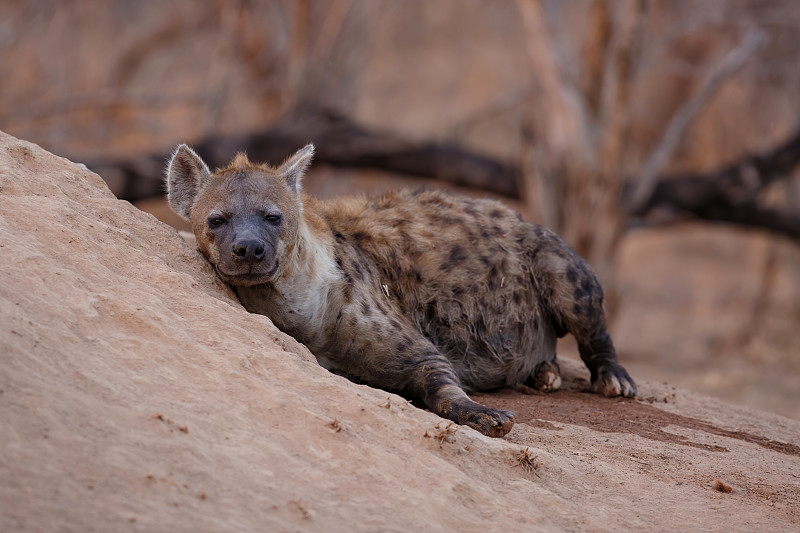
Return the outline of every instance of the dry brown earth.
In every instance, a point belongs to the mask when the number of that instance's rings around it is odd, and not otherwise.
[[[798,531],[800,522],[800,422],[748,408],[734,406],[664,384],[641,382],[639,401],[600,398],[584,392],[586,375],[578,363],[565,360],[566,390],[545,396],[506,391],[479,396],[481,402],[516,410],[518,424],[504,440],[488,439],[469,429],[451,426],[393,395],[353,383],[322,370],[304,348],[275,329],[267,318],[245,313],[201,257],[171,228],[113,196],[99,177],[36,146],[0,132],[0,531],[776,531]]]

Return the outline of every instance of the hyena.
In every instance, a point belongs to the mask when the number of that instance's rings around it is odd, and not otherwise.
[[[277,167],[252,163],[240,152],[227,167],[212,172],[191,148],[180,144],[170,161],[166,176],[169,203],[176,213],[190,221],[200,250],[215,267],[221,279],[232,286],[247,311],[266,315],[282,330],[306,345],[323,367],[359,381],[419,399],[436,414],[494,437],[504,436],[513,426],[513,414],[473,402],[466,392],[526,384],[541,390],[556,390],[560,384],[555,350],[557,338],[571,332],[577,341],[581,358],[591,372],[592,390],[610,396],[633,397],[637,388],[619,362],[604,319],[602,287],[588,265],[557,234],[529,222],[498,201],[468,198],[437,191],[396,192],[374,197],[356,197],[320,201],[301,191],[301,180],[315,150],[310,143]]]

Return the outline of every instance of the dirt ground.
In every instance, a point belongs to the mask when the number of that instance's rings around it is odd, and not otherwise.
[[[637,400],[607,399],[585,392],[588,375],[580,362],[563,359],[564,390],[546,396],[506,390],[475,396],[479,402],[514,410],[517,424],[504,439],[491,439],[443,420],[393,394],[351,382],[322,369],[304,347],[277,330],[267,318],[245,312],[198,254],[171,228],[112,195],[100,178],[33,145],[0,133],[0,385],[0,531],[244,531],[643,531],[797,531],[800,521],[800,423],[778,415],[727,403],[668,384],[640,380]]]
[[[568,360],[564,390],[551,394],[529,394],[508,390],[477,396],[476,400],[489,405],[514,411],[523,428],[512,432],[507,439],[524,447],[533,444],[586,465],[595,474],[599,474],[612,463],[616,469],[598,486],[596,476],[591,483],[584,481],[583,488],[591,491],[602,499],[604,490],[613,491],[622,485],[635,503],[634,512],[639,518],[682,505],[690,505],[691,494],[704,493],[705,504],[693,506],[700,512],[698,516],[676,518],[669,528],[688,531],[709,526],[704,518],[726,508],[730,530],[761,530],[764,513],[781,516],[796,524],[800,519],[800,473],[791,469],[781,473],[783,460],[794,462],[800,455],[800,439],[797,435],[781,440],[727,418],[721,405],[715,413],[697,413],[698,395],[668,384],[644,383],[636,400],[610,399],[588,393],[588,374],[578,361]],[[732,460],[731,451],[748,448],[757,461],[736,462]],[[574,446],[573,434],[576,430],[586,436],[579,449]],[[727,507],[736,499],[738,509]],[[760,511],[746,511],[751,506],[759,507]],[[664,500],[652,497],[660,493]],[[715,490],[719,496],[709,497]],[[609,505],[616,499],[611,495]]]

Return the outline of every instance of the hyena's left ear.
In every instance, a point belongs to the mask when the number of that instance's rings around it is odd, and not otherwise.
[[[181,217],[188,219],[197,196],[201,190],[203,182],[210,176],[209,168],[197,154],[185,144],[180,144],[174,152],[167,169],[166,182],[169,206]]]
[[[290,188],[297,194],[299,194],[302,179],[307,168],[310,164],[314,154],[315,148],[313,144],[309,143],[284,162],[277,170],[278,174],[284,177]]]

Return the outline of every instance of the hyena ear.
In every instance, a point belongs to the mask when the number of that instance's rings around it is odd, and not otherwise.
[[[315,148],[313,144],[309,143],[284,162],[277,170],[278,174],[285,178],[290,188],[297,194],[299,194],[302,179],[306,170],[310,164],[314,154]]]
[[[170,160],[167,170],[166,181],[168,201],[172,209],[181,217],[188,219],[196,198],[200,191],[203,183],[211,175],[208,167],[198,155],[185,144],[181,144],[175,150]]]

